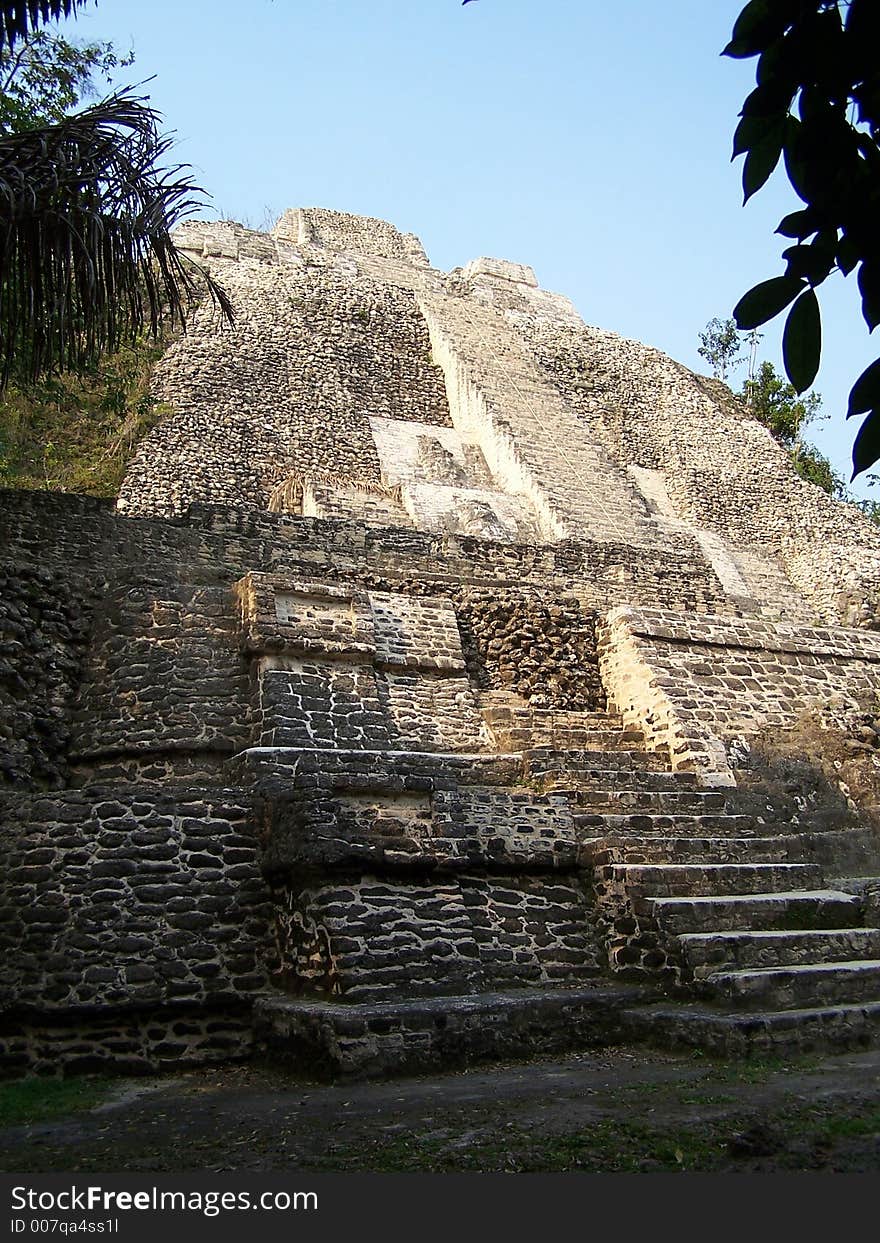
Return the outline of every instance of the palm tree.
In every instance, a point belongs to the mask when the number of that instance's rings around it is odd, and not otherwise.
[[[185,323],[188,305],[205,287],[227,321],[233,319],[229,298],[203,268],[178,253],[169,235],[175,224],[202,206],[201,192],[180,166],[158,167],[172,140],[160,134],[158,113],[127,89],[54,124],[0,137],[0,389],[13,371],[21,379],[34,379],[58,369],[82,370],[148,329],[156,336],[163,323]],[[68,14],[86,0],[22,0],[0,4],[0,50],[32,31],[37,21]]]
[[[53,19],[58,20],[62,16],[68,17],[78,8],[83,7],[87,0],[1,0],[0,5],[0,51],[4,46],[11,47],[17,39],[23,39],[39,25]]]
[[[171,143],[159,134],[157,113],[129,92],[120,92],[54,125],[0,138],[0,363],[4,383],[14,362],[17,372],[32,379],[59,368],[79,371],[148,328],[155,335],[163,322],[185,322],[186,306],[205,285],[227,320],[233,317],[228,297],[205,271],[178,253],[169,235],[175,223],[200,206],[199,190],[178,166],[160,170],[156,165]]]

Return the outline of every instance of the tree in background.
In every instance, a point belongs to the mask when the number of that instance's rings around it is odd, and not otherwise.
[[[756,87],[745,100],[734,139],[733,156],[744,155],[743,184],[745,202],[762,187],[783,158],[788,180],[806,206],[784,217],[776,232],[795,243],[784,249],[785,273],[753,287],[738,303],[733,314],[739,329],[754,329],[790,307],[782,337],[785,372],[798,395],[810,388],[817,374],[821,352],[821,312],[815,290],[833,272],[856,273],[863,316],[871,332],[880,322],[880,4],[875,0],[752,0],[742,9],[724,54],[737,58],[758,57]],[[853,448],[854,477],[880,458],[880,358],[861,375],[851,390],[847,417],[866,414]]]
[[[120,58],[110,42],[71,42],[59,35],[39,31],[18,42],[14,48],[0,48],[0,134],[15,133],[59,122],[84,100],[97,96],[96,77],[103,77],[109,84],[113,70],[130,66],[134,60],[133,51]]]
[[[739,364],[738,356],[741,349],[741,339],[735,323],[732,319],[722,320],[714,317],[699,335],[700,345],[698,353],[707,360],[712,369],[713,376],[726,383],[728,371]]]
[[[804,441],[803,434],[807,426],[821,419],[821,396],[815,391],[800,397],[792,385],[777,373],[773,364],[766,360],[755,366],[755,351],[760,337],[753,331],[745,335],[737,331],[734,320],[722,321],[716,318],[708,323],[705,330],[698,335],[702,345],[697,352],[711,363],[715,378],[725,380],[725,373],[742,363],[740,356],[744,343],[750,346],[749,374],[737,394],[744,403],[752,416],[765,425],[778,443],[788,451],[793,465],[798,474],[838,499],[851,500],[842,477],[835,472],[829,461],[818,449]]]
[[[169,235],[174,223],[200,205],[200,191],[180,169],[159,164],[171,141],[160,134],[158,114],[127,90],[71,115],[71,111],[97,92],[96,82],[131,62],[131,56],[118,57],[110,43],[74,43],[36,28],[41,20],[68,14],[83,1],[0,3],[0,364],[4,389],[0,396],[0,486],[60,488],[106,496],[114,495],[133,445],[161,414],[149,391],[150,368],[160,354],[163,329],[183,319],[190,300],[207,289],[228,319],[232,312],[226,295],[203,270],[177,254]]]
[[[821,396],[813,391],[800,398],[793,386],[777,373],[772,363],[763,360],[752,377],[746,380],[738,395],[743,399],[751,415],[765,425],[779,444],[788,450],[794,467],[798,474],[838,499],[849,500],[844,480],[832,467],[830,462],[816,447],[805,442],[803,436],[805,428],[810,424],[821,420]]]

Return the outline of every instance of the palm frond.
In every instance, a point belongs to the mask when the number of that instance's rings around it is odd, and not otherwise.
[[[11,48],[17,39],[24,39],[42,23],[70,16],[75,9],[83,7],[87,0],[1,0],[0,5],[0,51],[5,47]]]
[[[204,205],[184,166],[157,167],[172,140],[159,134],[157,113],[129,91],[122,91],[55,125],[0,138],[0,365],[4,384],[14,363],[18,373],[34,378],[58,368],[81,370],[94,364],[98,356],[149,329],[155,336],[163,323],[185,322],[188,305],[205,287],[227,320],[233,320],[229,297],[203,269],[177,252],[169,234],[174,224]]]

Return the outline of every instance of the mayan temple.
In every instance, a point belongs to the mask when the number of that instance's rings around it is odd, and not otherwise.
[[[654,349],[585,324],[566,297],[542,290],[529,266],[483,257],[447,274],[432,268],[417,238],[384,222],[321,209],[288,210],[268,235],[231,223],[189,223],[176,234],[179,248],[207,265],[236,306],[232,328],[204,306],[162,357],[152,381],[160,419],[135,452],[117,502],[38,492],[4,492],[0,506],[0,775],[3,821],[1,1050],[4,1073],[111,1068],[133,1072],[271,1053],[313,1073],[383,1075],[634,1041],[732,1054],[858,1047],[880,1034],[880,720],[880,527],[797,476],[787,455],[720,383],[696,375]]]

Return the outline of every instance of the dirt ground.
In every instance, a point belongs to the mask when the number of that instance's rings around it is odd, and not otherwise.
[[[0,1168],[5,1172],[346,1172],[784,1172],[880,1172],[880,1050],[795,1061],[716,1062],[696,1056],[617,1047],[560,1059],[488,1066],[463,1072],[378,1083],[320,1084],[273,1066],[230,1066],[154,1079],[124,1080],[98,1085],[104,1102],[86,1113],[0,1130]]]

